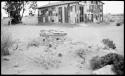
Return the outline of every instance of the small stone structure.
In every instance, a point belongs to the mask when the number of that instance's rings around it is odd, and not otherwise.
[[[50,47],[48,48],[55,47],[60,44],[63,44],[64,40],[65,41],[67,33],[64,33],[63,31],[49,30],[41,30],[40,33],[41,43],[40,41],[41,45],[45,46],[43,45]]]

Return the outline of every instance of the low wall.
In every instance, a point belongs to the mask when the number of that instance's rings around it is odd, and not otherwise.
[[[35,25],[33,24],[38,24],[38,17],[36,16],[26,16],[28,17],[23,17],[22,22],[24,24],[29,25],[27,24]]]
[[[22,24],[29,25],[29,24],[32,25],[38,24],[38,17],[36,16],[26,16],[28,17],[23,17],[22,20]],[[9,19],[11,18],[7,17],[1,20],[1,22],[2,25],[8,25],[8,22],[11,20]]]

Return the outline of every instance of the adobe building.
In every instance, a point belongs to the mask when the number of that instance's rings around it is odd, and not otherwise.
[[[73,24],[85,22],[86,24],[86,22],[90,23],[91,22],[95,23],[98,22],[102,22],[103,20],[103,5],[104,3],[100,1],[59,1],[61,2],[52,3],[45,5],[41,7],[38,7],[38,23],[69,23]]]

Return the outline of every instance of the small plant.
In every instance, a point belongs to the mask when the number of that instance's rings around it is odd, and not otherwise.
[[[40,41],[34,40],[32,40],[32,41],[28,43],[28,47],[32,47],[33,46],[38,47],[40,45]]]
[[[84,58],[86,54],[84,49],[79,49],[78,51],[77,49],[77,54],[80,58]]]
[[[80,49],[76,50],[76,55],[83,60],[83,63],[85,63],[86,51],[86,49]]]
[[[113,49],[116,49],[116,47],[114,43],[112,43],[114,42],[108,39],[103,39],[102,42],[105,46],[106,44],[106,47]]]

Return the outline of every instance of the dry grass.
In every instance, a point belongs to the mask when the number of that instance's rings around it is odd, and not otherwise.
[[[11,33],[10,33],[2,27],[1,28],[1,55],[9,55],[10,54],[9,51],[9,47],[11,47],[13,42],[12,40]]]

